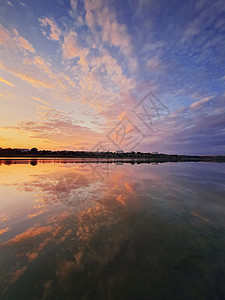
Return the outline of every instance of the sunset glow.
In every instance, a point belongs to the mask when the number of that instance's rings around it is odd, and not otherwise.
[[[107,151],[115,151],[118,147],[118,136],[123,128],[128,141],[135,140],[137,144],[119,144],[123,150],[146,151],[157,151],[167,153],[190,154],[224,154],[225,146],[225,62],[224,54],[225,10],[225,1],[151,1],[137,0],[133,1],[73,0],[32,0],[11,1],[1,0],[0,12],[0,148],[33,148],[55,150],[93,150],[98,142]],[[159,100],[157,114],[153,107],[146,108],[149,115],[139,114],[138,105],[150,90]]]

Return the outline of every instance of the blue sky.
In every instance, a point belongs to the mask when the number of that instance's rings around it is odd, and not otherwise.
[[[57,149],[92,150],[98,148],[110,150],[158,151],[168,153],[201,154],[225,154],[225,51],[225,2],[220,0],[212,1],[169,1],[161,0],[111,1],[95,0],[91,1],[59,0],[7,1],[1,0],[0,13],[0,146],[28,148],[35,146],[40,149]]]

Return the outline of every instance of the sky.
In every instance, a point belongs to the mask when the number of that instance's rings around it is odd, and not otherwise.
[[[82,1],[74,0],[0,0],[0,148],[33,148],[55,150],[113,151],[118,150],[186,154],[225,154],[225,0],[179,0],[86,0]]]

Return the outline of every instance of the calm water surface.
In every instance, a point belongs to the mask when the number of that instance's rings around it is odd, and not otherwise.
[[[173,163],[155,164],[89,163],[57,160],[53,161],[6,160],[0,162],[0,299],[20,300],[25,299],[180,299],[225,299],[225,164],[207,163]]]

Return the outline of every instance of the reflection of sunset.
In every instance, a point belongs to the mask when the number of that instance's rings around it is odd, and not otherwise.
[[[116,200],[122,204],[123,205],[127,204],[126,203],[127,197],[121,194],[115,198],[117,199]]]
[[[32,218],[42,214],[46,212],[48,210],[41,210],[35,213],[31,214],[30,214],[26,217],[31,218]],[[34,208],[36,208],[35,205]]]
[[[125,282],[130,273],[127,270],[141,260],[140,265],[148,265],[152,260],[148,253],[154,251],[155,244],[161,244],[161,239],[169,240],[168,245],[173,245],[173,230],[178,236],[185,234],[185,230],[173,223],[180,222],[180,216],[185,215],[187,220],[194,226],[200,222],[201,226],[209,226],[215,222],[212,212],[218,217],[216,222],[223,224],[224,219],[219,217],[216,206],[212,208],[207,200],[210,195],[205,185],[192,178],[193,167],[185,166],[185,179],[181,176],[183,172],[181,165],[176,165],[175,170],[172,164],[154,166],[145,164],[132,166],[128,165],[115,165],[110,168],[102,168],[95,164],[83,164],[69,162],[65,164],[49,162],[51,163],[38,163],[34,168],[29,164],[20,164],[2,165],[5,177],[0,171],[0,192],[2,196],[1,209],[0,251],[4,261],[2,268],[2,280],[5,293],[29,278],[35,281],[35,272],[41,272],[41,277],[39,284],[43,295],[51,295],[55,286],[63,290],[64,285],[73,286],[72,282],[82,285],[82,278],[89,278],[93,285],[96,277],[100,279],[102,286],[107,286],[107,279],[111,282],[110,289],[119,282]],[[110,279],[102,275],[103,270],[107,270],[111,264],[115,265],[115,274]],[[205,195],[204,210],[199,207],[199,193]],[[68,205],[64,200],[72,196],[75,205]],[[88,199],[78,192],[88,188]],[[43,272],[42,267],[47,265],[49,269],[48,273]],[[102,176],[98,176],[94,170],[95,166]],[[160,251],[152,254],[154,256],[161,255]],[[214,179],[216,174],[212,173],[211,183]],[[171,220],[168,226],[168,218],[171,214]],[[97,291],[104,294],[104,288]],[[219,197],[216,205],[221,205]],[[139,251],[144,251],[143,255],[139,255]],[[147,235],[147,240],[141,240]],[[163,237],[166,231],[167,238]],[[153,241],[148,243],[148,238]],[[206,169],[210,165],[204,165]],[[155,268],[153,263],[151,270]]]
[[[24,242],[26,240],[51,231],[52,229],[51,227],[47,226],[38,228],[34,227],[30,228],[24,232],[16,236],[8,241],[7,242],[4,246],[11,245],[16,244],[14,243]]]
[[[8,231],[9,229],[9,227],[5,227],[7,228],[0,229],[0,235]]]

